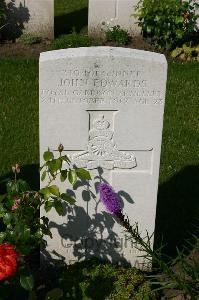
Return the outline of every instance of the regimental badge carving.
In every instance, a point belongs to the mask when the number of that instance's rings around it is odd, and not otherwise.
[[[110,123],[104,118],[104,114],[100,118],[94,121],[93,128],[90,129],[89,134],[89,139],[88,143],[87,150],[72,155],[71,160],[73,164],[80,168],[86,168],[91,170],[100,167],[108,170],[112,170],[116,168],[121,169],[131,169],[137,166],[136,159],[133,153],[129,152],[119,151],[113,139],[114,133],[110,128]]]

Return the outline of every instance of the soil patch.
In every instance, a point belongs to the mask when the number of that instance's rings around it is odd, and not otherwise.
[[[0,58],[15,58],[19,57],[30,58],[38,58],[41,52],[47,51],[48,46],[50,42],[45,40],[40,43],[31,45],[26,45],[22,43],[18,42],[14,43],[4,43],[0,44]]]
[[[51,41],[45,40],[40,43],[31,45],[26,45],[20,42],[12,43],[11,42],[7,43],[1,43],[0,46],[0,58],[15,58],[19,57],[30,58],[39,58],[40,53],[43,52],[48,51],[48,47]],[[140,36],[137,36],[133,37],[131,43],[128,45],[122,47],[128,48],[137,49],[148,51],[157,52],[157,50],[152,46],[144,39]],[[116,46],[115,43],[107,42],[104,43],[104,45],[109,46]]]

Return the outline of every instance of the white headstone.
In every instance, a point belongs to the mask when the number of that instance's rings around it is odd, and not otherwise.
[[[198,15],[199,15],[199,6],[197,9],[196,7],[195,13]],[[199,31],[199,16],[197,19],[197,27]],[[199,5],[199,0],[196,0],[196,3]]]
[[[142,269],[149,267],[140,254],[125,237],[123,228],[108,214],[96,195],[95,184],[102,178],[112,185],[123,201],[124,211],[128,216],[132,225],[137,222],[143,235],[148,231],[150,235],[154,233],[160,157],[167,70],[167,64],[164,55],[150,52],[122,48],[100,47],[61,50],[41,53],[40,60],[40,145],[41,163],[43,163],[42,154],[48,147],[54,151],[60,142],[64,145],[66,152],[77,166],[90,169],[93,180],[89,186],[79,188],[75,191],[77,196],[77,204],[71,211],[67,210],[67,214],[62,217],[57,216],[54,210],[49,214],[52,228],[53,238],[48,240],[48,250],[52,255],[53,249],[64,257],[68,263],[95,256],[116,261],[128,262]],[[62,185],[62,189],[71,188]]]
[[[6,0],[6,4],[10,11],[11,18],[9,22],[13,23],[13,20],[18,26],[18,31],[21,30],[21,31],[35,34],[35,35],[43,38],[54,39],[54,0]]]
[[[116,25],[120,25],[120,27],[128,31],[130,35],[140,35],[141,30],[137,23],[138,20],[133,15],[135,12],[135,7],[139,1],[137,0],[89,0],[89,7],[88,28],[88,32],[90,36],[102,36],[104,31],[108,30],[106,29]]]

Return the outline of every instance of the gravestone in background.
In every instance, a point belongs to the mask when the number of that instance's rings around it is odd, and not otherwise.
[[[54,250],[65,258],[66,262],[70,263],[95,256],[113,261],[130,263],[142,269],[147,269],[150,265],[142,258],[137,256],[142,254],[134,248],[130,241],[126,239],[124,231],[106,211],[100,201],[96,189],[98,182],[104,180],[110,183],[118,193],[123,204],[123,209],[128,215],[132,225],[137,222],[144,237],[147,229],[150,235],[154,232],[160,156],[166,83],[167,65],[164,55],[150,52],[122,48],[100,47],[61,50],[42,53],[40,57],[40,145],[41,165],[43,162],[42,153],[48,149],[55,150],[60,142],[64,145],[66,152],[76,166],[90,169],[93,180],[89,185],[75,189],[77,204],[70,209],[66,208],[63,218],[59,216],[53,209],[48,215],[51,221],[51,228],[53,235],[53,239],[48,239],[48,251],[53,256]],[[62,191],[73,187],[61,184]],[[43,187],[46,183],[41,183]]]
[[[20,36],[24,32],[32,33],[40,37],[50,39],[54,39],[54,0],[6,0],[7,7],[9,12],[9,21],[8,19],[9,24],[5,29],[11,31],[11,35],[16,38]]]
[[[140,27],[136,23],[138,20],[131,14],[135,13],[135,7],[139,1],[137,0],[89,0],[89,7],[88,28],[88,32],[90,36],[103,36],[103,32],[108,28],[116,25],[120,25],[124,29],[128,31],[130,35],[140,35],[141,31]]]
[[[197,25],[199,31],[199,17],[197,20]],[[196,14],[199,15],[199,8],[196,9]],[[196,0],[196,2],[199,6],[199,0]]]

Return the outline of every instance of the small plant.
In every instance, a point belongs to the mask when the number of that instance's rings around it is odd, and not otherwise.
[[[131,40],[131,38],[127,31],[123,29],[118,25],[111,27],[105,32],[106,36],[106,40],[111,42],[115,42],[118,45],[127,45]]]
[[[154,294],[151,289],[150,282],[141,271],[134,268],[123,267],[96,259],[91,259],[91,260],[80,262],[70,266],[60,274],[59,285],[64,293],[64,299],[104,299],[109,300],[124,299],[139,300],[148,299],[153,299]]]
[[[67,192],[61,193],[58,186],[54,184],[54,180],[59,178],[62,183],[67,181],[73,186],[78,179],[85,181],[91,179],[89,172],[85,169],[73,167],[67,155],[62,155],[63,147],[60,143],[57,152],[59,154],[55,158],[53,152],[49,151],[44,152],[43,156],[44,162],[40,169],[42,171],[41,178],[42,181],[46,180],[44,187],[38,191],[33,191],[27,183],[18,177],[20,174],[20,166],[17,164],[11,168],[15,177],[6,181],[6,194],[0,195],[0,260],[0,280],[7,279],[1,282],[1,292],[6,291],[10,300],[13,297],[9,295],[10,287],[13,283],[14,287],[21,285],[26,291],[32,291],[34,287],[34,279],[32,273],[31,265],[38,269],[39,266],[34,265],[39,262],[38,255],[40,247],[45,248],[46,244],[44,237],[47,235],[52,237],[49,227],[49,219],[45,216],[39,216],[40,208],[44,207],[45,211],[49,212],[53,207],[59,216],[63,214],[63,203],[69,206],[75,204],[75,198],[71,197]],[[36,256],[37,260],[33,261]]]
[[[186,44],[183,44],[182,47],[178,47],[174,49],[171,53],[171,57],[174,58],[178,58],[183,61],[198,61],[199,63],[199,45],[195,46],[192,47]]]
[[[20,36],[19,41],[27,45],[32,45],[38,43],[42,42],[41,41],[41,38],[31,33],[24,33]]]
[[[196,22],[198,17],[195,12],[197,6],[199,5],[193,0],[186,1],[174,0],[168,0],[164,1],[160,0],[140,0],[138,3],[135,16],[138,18],[138,24],[142,29],[144,37],[150,38],[152,43],[158,48],[169,49],[173,48],[185,38],[197,30]]]
[[[94,41],[87,36],[79,34],[78,34],[74,32],[74,33],[66,35],[62,35],[58,38],[56,39],[50,44],[49,49],[50,50],[62,49],[69,48],[88,47],[93,46],[97,46],[99,42],[95,41]]]
[[[186,297],[185,299],[199,299],[199,263],[197,258],[199,251],[199,242],[197,238],[195,238],[195,249],[196,253],[193,254],[191,258],[187,257],[182,253],[178,251],[178,254],[176,258],[167,263],[163,259],[161,253],[162,247],[157,250],[153,250],[150,237],[147,232],[146,238],[142,238],[139,232],[138,224],[131,226],[128,217],[123,213],[118,196],[110,185],[106,183],[99,183],[98,190],[100,194],[100,199],[106,208],[107,212],[113,215],[118,221],[120,225],[124,227],[126,231],[129,235],[134,245],[139,251],[144,251],[146,254],[143,256],[151,262],[151,258],[158,268],[163,273],[152,276],[156,281],[152,283],[160,286],[157,290],[174,289],[178,291]],[[157,283],[157,277],[160,280]],[[177,267],[177,271],[175,271],[176,265]]]

